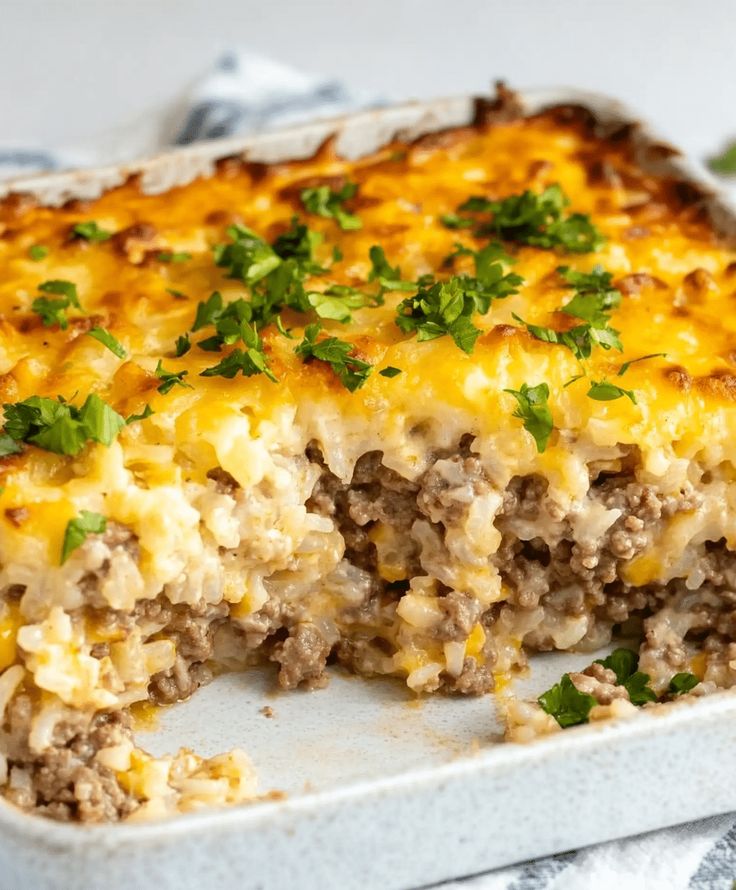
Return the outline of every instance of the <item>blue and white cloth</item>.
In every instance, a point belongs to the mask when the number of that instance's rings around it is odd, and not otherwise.
[[[124,161],[169,147],[221,136],[241,135],[382,104],[376,95],[350,89],[341,82],[307,74],[249,52],[231,52],[221,58],[212,69],[173,109],[166,109],[154,120],[150,116],[101,136],[95,145],[65,147],[57,151],[0,144],[0,178],[33,172]],[[441,890],[732,890],[736,883],[736,815],[728,815],[554,856],[443,885]]]

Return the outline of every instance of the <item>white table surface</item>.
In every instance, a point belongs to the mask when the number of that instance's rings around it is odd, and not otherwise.
[[[141,118],[168,103],[222,51],[239,45],[259,50],[309,70],[339,76],[356,85],[374,89],[389,98],[423,97],[483,90],[494,78],[505,77],[512,86],[573,85],[615,94],[637,108],[673,141],[699,157],[718,149],[727,137],[736,135],[736,63],[736,2],[723,0],[438,0],[193,0],[0,0],[0,145],[60,146],[81,143],[118,124]]]

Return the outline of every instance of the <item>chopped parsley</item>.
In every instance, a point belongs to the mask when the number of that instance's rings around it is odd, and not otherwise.
[[[618,648],[604,659],[599,659],[594,662],[613,671],[616,675],[617,684],[624,686],[629,694],[630,701],[635,705],[639,706],[651,701],[656,701],[656,694],[648,685],[650,679],[649,675],[637,670],[639,659],[638,654],[630,649]]]
[[[335,374],[349,391],[353,392],[362,387],[372,372],[373,366],[369,363],[357,358],[353,354],[356,348],[353,344],[334,337],[330,337],[319,340],[317,338],[321,330],[321,323],[307,325],[304,332],[304,338],[295,349],[295,353],[305,362],[316,360],[329,364]]]
[[[166,292],[178,300],[184,300],[188,299],[186,294],[178,290],[171,288],[166,288]]]
[[[188,334],[184,334],[177,338],[175,346],[175,357],[181,357],[191,350],[191,343]]]
[[[238,327],[238,336],[244,343],[245,349],[236,348],[216,365],[205,370],[199,375],[205,377],[220,376],[230,379],[241,373],[244,377],[262,373],[272,381],[277,383],[277,379],[268,366],[268,358],[265,354],[262,341],[255,325],[251,326],[243,323]]]
[[[514,396],[519,404],[513,416],[522,420],[524,428],[531,434],[535,441],[539,453],[544,452],[554,427],[551,412],[548,405],[549,387],[545,382],[532,387],[523,382],[519,391],[509,389],[503,390]]]
[[[96,221],[86,221],[75,224],[72,228],[72,235],[91,242],[101,242],[110,239],[113,233],[101,228]]]
[[[571,253],[586,253],[599,249],[605,241],[588,216],[580,213],[564,214],[565,208],[571,203],[558,184],[552,184],[538,194],[529,190],[498,200],[490,200],[484,197],[471,197],[457,208],[457,214],[446,214],[441,221],[451,229],[469,228],[477,224],[476,235],[490,234],[503,240],[543,248],[560,248]],[[490,214],[490,220],[484,221],[478,218],[477,214]]]
[[[622,388],[607,380],[592,381],[587,394],[589,398],[599,401],[611,401],[616,400],[622,397],[628,397],[633,404],[637,404],[636,396],[634,391]]]
[[[5,434],[17,442],[26,442],[55,453],[74,456],[78,454],[89,440],[109,446],[125,425],[125,420],[96,394],[90,394],[79,409],[60,398],[56,400],[35,396],[13,404],[7,402],[4,406],[4,424]]]
[[[361,308],[369,304],[371,298],[361,291],[347,285],[332,285],[323,291],[311,291],[306,294],[309,304],[320,318],[329,319],[345,323],[352,319],[351,310]]]
[[[621,293],[611,285],[612,275],[600,266],[596,266],[590,273],[582,273],[561,265],[557,270],[560,275],[575,291],[575,296],[559,311],[587,322],[595,328],[606,328],[610,319],[610,311],[618,307],[621,301]]]
[[[166,263],[181,263],[186,262],[192,259],[191,253],[183,251],[162,251],[157,254],[157,260]]]
[[[395,377],[402,373],[401,369],[391,366],[387,366],[387,367],[379,371],[379,375],[390,379]]]
[[[708,168],[715,173],[728,176],[732,175],[736,175],[736,143],[729,146],[723,153],[708,160]]]
[[[65,311],[71,307],[81,309],[75,284],[69,281],[56,279],[43,282],[37,287],[41,292],[56,295],[59,299],[50,299],[46,297],[37,297],[31,305],[32,311],[40,316],[44,326],[50,326],[56,324],[63,330],[67,329],[69,323]]]
[[[105,532],[107,523],[106,516],[86,510],[82,510],[78,516],[67,523],[64,536],[60,561],[63,565],[71,554],[83,544],[89,534],[100,534]]]
[[[22,446],[10,436],[6,434],[0,434],[0,458],[19,453],[22,451]]]
[[[133,423],[147,419],[155,413],[148,403],[146,404],[142,413],[138,414],[133,414],[128,417],[125,421],[126,425],[129,425]]]
[[[589,324],[578,325],[567,331],[557,331],[551,328],[529,323],[514,313],[513,318],[524,326],[533,337],[542,341],[566,346],[580,360],[587,359],[591,354],[593,346],[597,345],[606,350],[613,348],[622,351],[623,347],[618,336],[618,332],[608,327],[597,328]]]
[[[119,358],[125,358],[127,354],[126,350],[118,340],[104,328],[96,326],[90,329],[86,335],[95,339],[109,349],[115,355]]]
[[[46,246],[41,244],[34,244],[28,249],[28,254],[31,259],[35,261],[41,261],[50,253],[50,249]]]
[[[155,370],[155,374],[162,382],[157,388],[161,394],[166,394],[170,392],[174,386],[179,386],[183,388],[194,388],[182,379],[189,374],[187,370],[176,372],[167,371],[163,368],[162,361],[160,358]]]
[[[251,285],[261,280],[281,264],[281,258],[268,243],[251,230],[239,224],[234,224],[226,229],[227,234],[232,239],[230,244],[219,244],[214,247],[214,258],[217,266],[228,270],[229,277],[234,278]]]
[[[477,252],[459,245],[452,257],[469,254],[474,258],[475,276],[453,275],[445,282],[436,282],[432,279],[418,282],[418,291],[414,296],[404,299],[397,308],[396,325],[406,333],[416,332],[418,341],[430,340],[449,334],[459,348],[470,354],[481,331],[472,324],[471,317],[474,313],[487,314],[493,299],[502,299],[516,292],[524,280],[518,275],[504,272],[503,263],[512,261],[499,245],[493,242]]]
[[[334,219],[343,231],[356,230],[362,228],[362,222],[358,216],[350,213],[344,209],[344,203],[350,200],[356,195],[358,188],[357,183],[347,182],[336,192],[327,185],[303,189],[300,194],[300,198],[304,207],[308,212],[322,217]]]
[[[631,365],[647,360],[659,357],[667,358],[667,353],[656,353],[654,354],[648,354],[635,359],[624,362],[619,369],[616,376],[623,376],[629,369]]]
[[[416,283],[408,281],[403,281],[401,277],[401,271],[399,267],[391,267],[386,258],[383,248],[378,245],[372,245],[369,250],[369,256],[372,268],[368,278],[368,282],[378,281],[382,291],[416,290]]]
[[[681,672],[674,675],[670,681],[668,691],[671,695],[680,695],[690,692],[701,680],[695,675],[688,672]]]
[[[538,698],[538,702],[542,709],[553,717],[562,728],[587,723],[591,709],[598,703],[592,695],[581,692],[576,688],[568,674],[564,674],[559,683],[555,684]]]
[[[275,253],[284,260],[293,259],[299,264],[301,271],[311,274],[321,274],[326,270],[316,262],[314,256],[316,248],[323,242],[323,235],[319,232],[309,229],[305,224],[300,222],[298,216],[292,216],[289,229],[277,237],[273,243],[272,247]]]

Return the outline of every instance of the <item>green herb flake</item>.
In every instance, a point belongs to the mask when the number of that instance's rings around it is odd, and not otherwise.
[[[623,376],[633,364],[659,357],[667,358],[667,353],[655,353],[645,355],[638,358],[627,361],[622,364],[617,373],[617,376]]]
[[[111,238],[113,233],[101,228],[96,221],[86,221],[75,224],[72,228],[72,234],[77,237],[94,243],[105,241]]]
[[[58,296],[58,299],[50,299],[46,297],[38,297],[31,303],[31,310],[40,316],[44,326],[50,326],[56,324],[63,330],[67,329],[68,325],[66,310],[71,307],[81,309],[75,284],[65,280],[50,280],[39,284],[38,288],[41,292]]]
[[[192,389],[192,385],[182,379],[189,374],[187,370],[176,372],[167,371],[163,368],[162,361],[160,358],[155,370],[155,374],[162,382],[157,389],[162,394],[166,394],[170,392],[174,386]]]
[[[557,271],[567,284],[575,290],[575,295],[560,311],[573,317],[581,319],[596,328],[606,328],[610,319],[610,311],[618,307],[621,301],[621,293],[611,285],[612,275],[600,266],[596,266],[590,273],[582,273],[561,265]]]
[[[484,197],[471,197],[457,208],[458,214],[448,214],[443,219],[444,224],[452,228],[470,227],[476,225],[476,235],[492,234],[503,240],[548,249],[559,248],[571,253],[585,253],[598,250],[605,241],[588,216],[579,213],[565,214],[565,208],[571,203],[558,184],[552,184],[539,193],[528,191],[498,200],[491,200]],[[475,217],[476,214],[490,214],[490,220],[486,221]]]
[[[690,692],[701,680],[695,675],[688,672],[681,672],[674,675],[669,683],[668,692],[673,695],[681,695]]]
[[[708,166],[710,170],[717,174],[727,176],[736,175],[736,143],[729,145],[721,154],[708,160]]]
[[[335,191],[326,185],[303,189],[300,194],[300,199],[307,212],[326,218],[334,219],[343,231],[356,230],[362,228],[362,223],[359,217],[346,211],[343,205],[354,197],[358,190],[358,184],[347,181],[339,190]]]
[[[390,379],[395,377],[402,373],[401,369],[391,366],[387,366],[387,367],[379,371],[379,375]]]
[[[166,292],[178,300],[184,300],[188,299],[186,294],[178,290],[171,288],[166,288]]]
[[[656,693],[648,686],[650,679],[649,675],[637,670],[639,659],[638,654],[632,650],[624,648],[618,648],[604,659],[600,659],[595,662],[613,671],[616,675],[616,682],[627,690],[631,702],[636,706],[640,706],[648,702],[657,700]]]
[[[127,356],[126,350],[118,340],[104,328],[95,326],[87,332],[87,336],[91,337],[99,342],[109,349],[113,354],[122,359]]]
[[[372,267],[368,277],[368,282],[378,281],[383,291],[392,291],[403,290],[407,291],[416,290],[416,283],[408,281],[403,281],[401,277],[401,271],[398,266],[392,267],[387,260],[383,248],[378,245],[372,245],[369,250],[369,256]]]
[[[564,674],[559,682],[553,686],[538,698],[538,703],[544,711],[554,717],[560,727],[564,728],[588,722],[590,710],[598,703],[592,695],[578,691],[570,678],[569,674]]]
[[[17,442],[23,441],[55,453],[73,456],[77,455],[89,440],[109,446],[125,425],[125,420],[96,394],[90,394],[79,409],[61,399],[55,400],[49,398],[34,396],[17,403],[5,403],[4,408],[4,422],[5,434]]]
[[[282,260],[272,247],[254,232],[246,227],[238,224],[227,227],[226,232],[231,239],[230,244],[218,244],[213,248],[216,265],[227,270],[228,276],[249,285],[254,284],[264,278],[281,264]]]
[[[192,259],[192,254],[184,251],[162,251],[157,254],[157,260],[166,263],[183,263]]]
[[[262,373],[273,382],[277,382],[277,379],[269,367],[269,360],[264,351],[263,343],[258,333],[255,325],[241,324],[238,329],[239,337],[244,343],[245,349],[236,348],[216,365],[205,370],[199,375],[204,377],[221,376],[232,380],[239,372],[244,376],[251,376]]]
[[[349,391],[353,392],[363,386],[373,370],[373,366],[369,363],[359,359],[353,355],[355,348],[354,344],[339,339],[335,337],[330,337],[319,340],[317,338],[321,330],[321,325],[317,323],[308,325],[305,329],[303,339],[293,351],[305,362],[316,360],[329,364],[335,374]]]
[[[633,404],[637,404],[636,396],[634,391],[624,389],[609,381],[605,380],[599,381],[591,381],[591,385],[587,393],[589,398],[599,401],[611,401],[616,400],[622,397],[627,397]]]
[[[41,244],[34,244],[29,248],[28,253],[29,256],[32,260],[37,262],[42,260],[48,256],[50,252],[50,248]]]
[[[146,404],[142,413],[138,414],[133,414],[129,416],[125,421],[126,425],[127,425],[147,419],[155,413],[149,404]]]
[[[101,534],[105,532],[107,523],[106,516],[86,510],[82,510],[77,518],[70,520],[67,524],[64,536],[60,561],[63,565],[72,553],[82,545],[89,534]]]
[[[176,341],[175,348],[175,357],[181,357],[191,350],[191,343],[188,334],[184,334],[179,336]]]
[[[538,453],[544,453],[553,429],[553,418],[548,405],[549,387],[545,382],[532,387],[523,382],[519,391],[509,389],[503,390],[514,396],[517,401],[518,406],[513,416],[521,419],[525,430],[531,434],[535,441]]]
[[[23,450],[21,445],[10,436],[6,434],[0,434],[0,458],[19,453]]]
[[[344,323],[349,322],[352,318],[351,310],[362,308],[371,302],[370,296],[350,286],[344,285],[332,285],[323,291],[313,291],[306,294],[309,304],[320,318],[333,320]]]

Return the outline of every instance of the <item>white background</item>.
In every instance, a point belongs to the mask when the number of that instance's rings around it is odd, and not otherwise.
[[[626,99],[672,140],[698,156],[717,150],[728,136],[736,136],[736,4],[733,0],[511,0],[449,0],[207,0],[0,0],[0,145],[64,146],[79,144],[118,124],[147,117],[176,99],[186,84],[205,71],[220,51],[238,46],[256,49],[315,72],[339,76],[357,86],[372,88],[388,98],[422,97],[484,90],[493,79],[504,76],[512,86],[573,85],[595,89]]]

